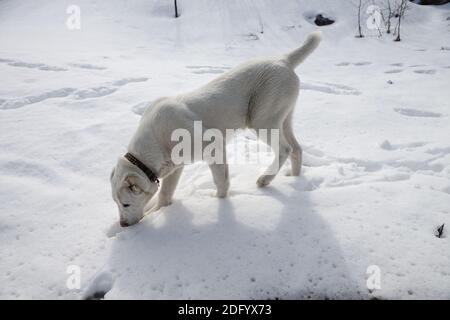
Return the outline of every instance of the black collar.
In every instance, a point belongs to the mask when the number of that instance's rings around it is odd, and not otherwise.
[[[143,163],[133,155],[130,153],[126,153],[124,156],[126,159],[143,171],[150,181],[154,183],[155,182],[159,184],[159,180],[156,174]]]

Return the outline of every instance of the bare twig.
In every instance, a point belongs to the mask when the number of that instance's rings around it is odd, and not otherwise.
[[[175,17],[176,18],[180,17],[179,16],[178,9],[177,0],[174,0]]]
[[[387,0],[387,15],[385,23],[386,27],[386,33],[389,34],[391,33],[391,18],[393,17],[393,13],[391,4],[391,0]]]
[[[359,0],[358,7],[358,35],[355,36],[358,38],[362,38],[365,36],[362,34],[361,21],[361,12],[362,4],[362,0]]]
[[[401,24],[402,18],[404,18],[405,13],[408,8],[408,0],[401,0],[398,5],[397,11],[396,13],[398,20],[396,31],[397,37],[394,41],[401,41],[400,30],[401,32]]]

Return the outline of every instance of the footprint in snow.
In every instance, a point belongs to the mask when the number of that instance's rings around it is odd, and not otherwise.
[[[209,69],[207,70],[200,70],[194,71],[191,73],[200,74],[219,74],[224,73],[224,71],[220,69]]]
[[[112,94],[113,93],[119,89],[115,87],[99,86],[101,87],[95,87],[81,90],[77,90],[73,95],[74,99],[81,100],[87,99],[90,98],[96,98]]]
[[[422,74],[427,74],[432,75],[436,73],[436,70],[432,69],[427,69],[429,70],[414,70],[415,73]]]
[[[352,64],[356,66],[361,66],[368,65],[372,64],[372,62],[366,61],[362,61],[353,63],[347,62],[342,62],[334,65],[339,66],[350,66],[348,65]]]
[[[148,80],[150,78],[144,77],[139,77],[137,78],[126,78],[122,79],[112,82],[112,85],[117,86],[122,86],[126,85],[130,83],[144,82]]]
[[[15,60],[9,59],[0,58],[0,63],[5,63],[10,66],[15,67],[20,67],[24,68],[37,69],[43,71],[67,71],[67,69],[55,66],[52,66],[41,63],[32,63]]]
[[[244,40],[251,41],[255,41],[261,39],[258,37],[259,36],[253,33],[248,33],[250,34],[246,34],[242,36],[246,39]]]
[[[139,78],[126,78],[108,83],[102,86],[88,88],[86,89],[64,88],[54,90],[31,96],[21,98],[5,99],[0,99],[0,110],[15,109],[47,100],[47,99],[62,98],[70,96],[77,100],[83,100],[93,98],[97,98],[109,95],[117,91],[122,86],[129,84],[129,83],[144,82],[148,80],[148,78],[143,77]]]
[[[434,155],[438,155],[445,156],[449,154],[450,154],[450,147],[438,147],[434,148],[431,148],[425,151],[426,153]]]
[[[361,93],[360,91],[355,88],[339,84],[330,83],[322,82],[313,82],[315,83],[307,82],[302,82],[300,86],[301,90],[308,90],[317,91],[330,94],[343,95],[360,95]]]
[[[107,69],[106,67],[93,65],[92,64],[82,63],[69,63],[70,66],[77,68],[85,69],[96,70],[103,70]]]
[[[363,61],[359,62],[353,63],[353,65],[358,66],[363,66],[372,64],[372,62],[366,61]]]
[[[147,108],[149,106],[153,103],[152,102],[146,101],[147,102],[142,102],[135,105],[131,107],[132,112],[140,116],[142,116]]]
[[[338,66],[347,66],[351,64],[348,62],[342,62],[335,65]]]
[[[186,68],[191,69],[193,69],[192,73],[199,74],[218,74],[223,73],[227,70],[231,68],[230,67],[210,66],[201,66],[189,65],[191,66],[186,66]]]
[[[393,70],[388,70],[383,73],[390,74],[400,73],[404,71],[401,69],[391,69]]]
[[[54,90],[31,96],[28,96],[21,98],[10,99],[6,100],[4,98],[2,103],[0,100],[0,110],[16,109],[32,104],[44,101],[48,99],[68,97],[71,94],[77,90],[73,88],[62,88]]]
[[[394,108],[394,111],[402,115],[412,117],[432,117],[437,118],[442,117],[442,114],[434,112],[427,111],[414,109],[404,108]]]

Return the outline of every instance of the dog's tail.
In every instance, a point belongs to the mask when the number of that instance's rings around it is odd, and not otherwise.
[[[308,35],[307,39],[302,46],[298,48],[287,54],[284,58],[290,66],[294,69],[301,63],[316,49],[320,42],[322,37],[320,32],[316,31]]]

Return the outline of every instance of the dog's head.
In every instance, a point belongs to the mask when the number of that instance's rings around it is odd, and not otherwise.
[[[120,225],[123,227],[129,226],[137,223],[144,217],[144,209],[149,200],[154,196],[158,189],[158,184],[155,182],[151,182],[143,172],[137,167],[124,158],[120,158],[115,168],[112,170],[110,179],[112,190],[112,197],[117,204],[119,209]]]

